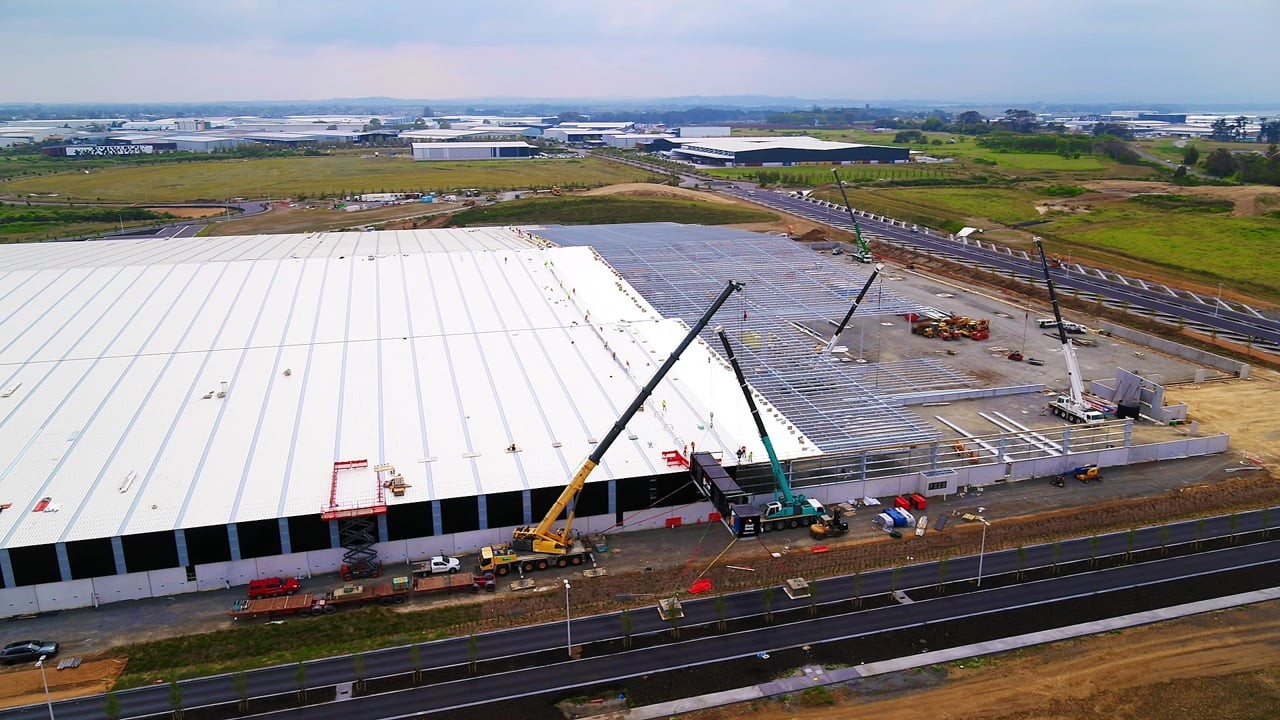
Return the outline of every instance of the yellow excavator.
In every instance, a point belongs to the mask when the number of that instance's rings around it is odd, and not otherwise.
[[[504,575],[515,568],[527,572],[544,569],[552,565],[559,567],[581,564],[591,552],[575,535],[572,528],[576,512],[576,502],[588,478],[612,444],[687,348],[709,323],[712,317],[733,293],[742,289],[743,283],[731,280],[724,289],[635,398],[588,457],[538,524],[514,529],[512,542],[508,545],[482,547],[480,551],[480,571]],[[563,512],[564,526],[555,527]]]

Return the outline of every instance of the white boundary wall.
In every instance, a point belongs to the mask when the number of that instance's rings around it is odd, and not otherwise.
[[[335,573],[342,561],[342,548],[195,566],[197,581],[188,581],[185,569],[176,568],[65,582],[0,589],[0,617],[85,607],[105,603],[246,585],[251,579],[276,575],[308,577]],[[805,494],[828,504],[866,497],[884,497],[913,492],[936,496],[944,493],[926,491],[930,480],[947,479],[950,493],[960,486],[985,486],[1004,480],[1019,480],[1057,475],[1079,465],[1094,463],[1109,467],[1222,453],[1228,449],[1229,436],[1222,434],[1079,453],[1063,457],[1045,457],[1000,464],[981,464],[953,468],[955,475],[931,477],[922,472],[803,488]],[[418,560],[437,554],[467,555],[486,545],[501,544],[511,537],[512,526],[456,534],[396,541],[375,545],[382,561],[392,564]],[[675,520],[684,525],[708,522],[715,508],[706,501],[683,506],[634,512],[626,516],[626,531],[663,528]],[[612,514],[579,518],[574,526],[585,535],[614,529]]]

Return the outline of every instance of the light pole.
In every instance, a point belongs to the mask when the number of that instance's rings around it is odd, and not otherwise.
[[[572,588],[568,579],[562,579],[564,587],[565,593],[566,625],[566,647],[570,658],[573,658],[571,634],[571,621],[569,599],[569,590]]]
[[[54,720],[54,715],[51,700],[44,668],[44,662],[47,656],[42,654],[36,663],[36,667],[40,669],[46,700],[50,720]]]
[[[977,581],[976,585],[980,588],[982,579],[984,552],[985,554],[985,539],[986,531],[990,524],[985,518],[980,518],[983,525],[980,548]]]
[[[1219,281],[1218,286],[1218,292],[1216,298],[1215,303],[1214,318],[1218,317],[1221,304],[1221,298],[1223,287],[1223,283]]]

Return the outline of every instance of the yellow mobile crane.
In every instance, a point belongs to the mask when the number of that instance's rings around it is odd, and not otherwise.
[[[592,471],[598,466],[603,456],[663,378],[697,336],[709,323],[712,317],[733,293],[742,289],[743,283],[730,280],[725,288],[635,398],[575,474],[540,522],[536,525],[519,527],[514,530],[512,542],[508,545],[482,547],[480,551],[480,571],[504,575],[516,567],[526,572],[544,569],[553,564],[558,567],[581,564],[589,555],[589,550],[573,534],[572,527],[576,511],[576,501]],[[564,526],[554,527],[563,512],[565,516]]]

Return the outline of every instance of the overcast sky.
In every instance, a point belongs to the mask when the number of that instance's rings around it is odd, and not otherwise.
[[[0,102],[176,102],[319,99],[376,96],[435,99],[505,96],[533,98],[655,97],[752,94],[861,101],[912,99],[982,103],[1025,101],[1280,104],[1279,0],[876,0],[602,0],[462,1],[436,0],[211,0],[205,3],[176,0],[0,0]]]

